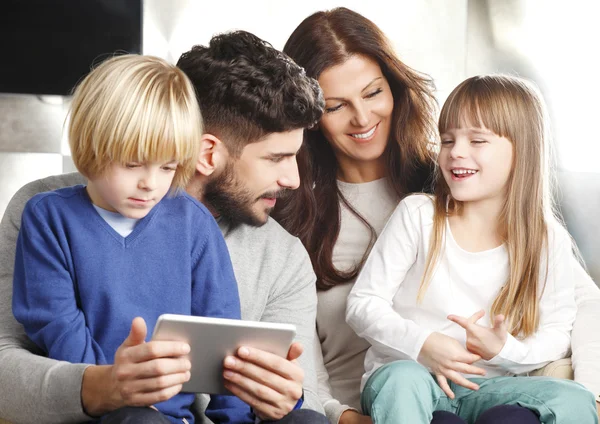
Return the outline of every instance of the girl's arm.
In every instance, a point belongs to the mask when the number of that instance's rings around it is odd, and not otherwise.
[[[18,237],[15,263],[12,304],[14,316],[23,326],[28,336],[51,358],[75,363],[106,364],[106,359],[100,347],[93,338],[87,326],[85,317],[77,302],[75,283],[68,269],[64,253],[58,240],[44,219],[44,212],[39,213],[38,204],[35,198],[27,204],[23,213],[20,233]]]
[[[516,374],[520,374],[535,370],[551,362],[568,356],[571,341],[570,337],[577,310],[575,299],[573,276],[572,249],[571,239],[566,230],[557,223],[549,228],[548,247],[549,245],[548,273],[545,285],[540,284],[543,290],[539,305],[540,313],[540,320],[538,329],[535,334],[521,341],[508,333],[505,344],[500,353],[490,360],[490,364],[498,365],[510,372]],[[541,276],[545,275],[545,261],[542,261]]]
[[[393,299],[402,284],[406,274],[416,260],[421,229],[414,224],[411,218],[411,213],[418,214],[417,208],[409,208],[407,198],[398,205],[375,244],[348,297],[346,313],[346,320],[359,336],[364,338],[381,352],[392,357],[404,358],[409,357],[416,361],[425,341],[432,332],[407,319],[402,318],[393,308]]]
[[[408,271],[416,261],[418,255],[425,255],[418,249],[422,233],[421,226],[414,223],[411,216],[420,216],[419,208],[430,206],[425,203],[431,201],[424,196],[410,196],[399,204],[373,247],[364,267],[348,297],[346,315],[346,320],[359,336],[364,338],[380,351],[389,356],[403,359],[407,356],[429,368],[436,376],[441,387],[448,396],[455,397],[446,380],[450,379],[457,384],[475,390],[479,387],[465,378],[459,373],[484,374],[484,370],[472,365],[480,357],[470,353],[454,339],[439,333],[423,328],[411,320],[402,318],[393,308],[393,299],[403,282]],[[432,225],[429,221],[424,225]]]

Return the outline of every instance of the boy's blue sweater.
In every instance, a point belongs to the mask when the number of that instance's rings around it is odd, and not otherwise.
[[[131,234],[123,238],[95,210],[83,185],[35,195],[25,206],[18,241],[14,277],[13,312],[18,321],[23,324],[29,337],[52,358],[77,363],[112,364],[117,349],[128,335],[133,317],[142,316],[148,325],[148,339],[160,314],[167,313],[240,319],[240,306],[237,286],[227,248],[217,223],[205,207],[185,193],[165,198],[140,220]],[[253,422],[249,407],[233,396],[213,396],[206,415],[223,423],[232,422]],[[181,419],[195,420],[189,408],[194,400],[194,394],[183,393],[155,406],[173,422],[181,423]]]

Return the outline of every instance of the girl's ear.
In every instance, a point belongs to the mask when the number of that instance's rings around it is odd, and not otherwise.
[[[201,138],[198,159],[196,163],[196,170],[201,174],[205,176],[209,176],[217,169],[221,166],[226,163],[227,155],[227,150],[220,139],[211,134],[204,134]]]

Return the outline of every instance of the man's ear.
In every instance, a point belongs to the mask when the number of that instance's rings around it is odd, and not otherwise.
[[[196,169],[201,175],[209,176],[219,168],[226,162],[228,153],[226,148],[219,138],[211,134],[204,134],[200,140],[200,147],[198,157],[196,164]]]

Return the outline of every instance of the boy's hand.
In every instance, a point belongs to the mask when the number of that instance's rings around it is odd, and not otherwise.
[[[482,309],[468,318],[453,315],[449,315],[447,318],[464,328],[466,331],[466,346],[469,351],[478,355],[485,360],[489,360],[499,354],[506,342],[508,333],[504,315],[495,315],[492,327],[488,327],[477,324],[478,320],[485,316],[485,312]]]
[[[418,356],[418,362],[429,368],[436,377],[439,385],[449,398],[454,399],[455,396],[447,381],[449,379],[457,384],[472,390],[478,390],[479,386],[465,378],[462,374],[486,375],[484,370],[471,364],[481,359],[479,356],[466,350],[458,341],[453,338],[437,332],[433,332],[426,340]]]
[[[224,361],[224,369],[225,387],[232,393],[251,406],[255,414],[262,420],[278,420],[284,417],[295,407],[303,392],[304,371],[298,364],[296,360],[302,353],[304,347],[298,342],[291,344],[287,359],[255,348],[243,347],[238,348],[237,355],[226,357]]]
[[[90,366],[84,372],[81,397],[84,409],[89,416],[99,416],[125,406],[149,406],[166,400],[179,393],[183,383],[189,380],[191,364],[186,356],[190,349],[186,343],[178,342],[155,341],[145,342],[147,328],[144,320],[138,317],[133,320],[130,333],[127,338],[116,352],[114,365],[106,366]]]

